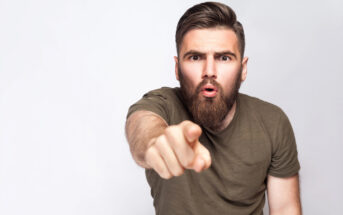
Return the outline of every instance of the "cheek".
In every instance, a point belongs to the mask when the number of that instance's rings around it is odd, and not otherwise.
[[[222,72],[218,74],[218,81],[221,85],[226,93],[230,93],[235,84],[237,77],[239,74],[239,68],[229,68],[231,69],[226,68],[225,72]]]
[[[235,74],[224,74],[221,80],[222,80],[223,83],[226,88],[230,87],[230,85],[231,85],[235,82],[236,76]]]
[[[185,65],[182,69],[182,75],[184,80],[187,84],[192,90],[196,88],[201,81],[201,70],[200,72],[196,65]]]

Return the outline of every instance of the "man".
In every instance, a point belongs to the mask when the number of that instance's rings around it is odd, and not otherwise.
[[[289,121],[280,108],[256,98],[239,93],[240,84],[246,79],[248,58],[244,56],[245,39],[242,25],[237,21],[234,11],[222,3],[206,2],[194,6],[186,11],[179,21],[176,33],[177,57],[175,57],[175,74],[180,83],[180,88],[163,88],[146,93],[142,99],[130,107],[126,125],[126,134],[133,157],[138,164],[146,169],[146,174],[153,198],[156,214],[194,214],[198,215],[213,214],[263,214],[262,210],[265,202],[265,192],[267,188],[270,214],[301,214],[298,177],[299,165],[294,135]]]

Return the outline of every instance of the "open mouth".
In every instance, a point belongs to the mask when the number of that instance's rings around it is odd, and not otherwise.
[[[201,92],[203,96],[208,97],[212,97],[216,96],[218,90],[217,89],[214,85],[210,84],[208,84],[204,85],[201,89]]]

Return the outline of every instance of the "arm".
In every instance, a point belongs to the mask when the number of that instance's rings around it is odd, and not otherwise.
[[[268,175],[267,184],[267,188],[269,208],[270,215],[302,215],[301,208],[299,188],[299,178],[298,174],[291,177],[285,178],[281,178]]]
[[[164,131],[167,126],[168,126],[164,119],[158,115],[150,111],[135,111],[127,120],[125,130],[127,139],[129,144],[131,153],[133,157],[137,164],[144,168],[150,168],[147,164],[144,159],[145,153],[149,145],[151,145],[153,139],[161,135]]]

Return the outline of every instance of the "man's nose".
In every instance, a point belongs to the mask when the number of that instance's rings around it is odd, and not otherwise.
[[[217,73],[216,69],[215,60],[213,57],[207,57],[205,62],[203,63],[206,65],[204,65],[202,78],[217,78]]]

